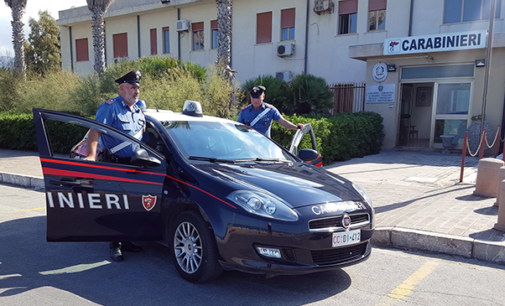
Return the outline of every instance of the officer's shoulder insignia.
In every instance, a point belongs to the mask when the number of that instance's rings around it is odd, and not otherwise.
[[[105,102],[110,105],[111,104],[115,103],[117,101],[114,99],[110,99]]]
[[[267,104],[265,103],[268,108],[273,108],[273,105]]]
[[[247,107],[243,107],[242,110],[245,110],[246,108]]]

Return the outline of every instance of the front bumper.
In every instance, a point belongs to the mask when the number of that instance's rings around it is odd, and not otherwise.
[[[279,261],[269,261],[267,260],[257,261],[246,259],[241,259],[235,258],[235,262],[232,263],[220,261],[221,266],[226,270],[236,270],[249,273],[257,274],[280,275],[298,275],[333,270],[360,263],[368,259],[371,254],[371,245],[369,241],[367,241],[356,245],[348,246],[337,249],[331,250],[316,251],[319,257],[335,258],[337,257],[341,259],[336,261],[335,263],[323,265],[313,264],[290,263]]]
[[[221,257],[220,263],[223,268],[229,270],[237,270],[250,273],[275,275],[292,274],[303,274],[337,269],[343,267],[356,264],[366,260],[371,254],[370,240],[374,232],[371,211],[365,210],[349,213],[353,215],[369,215],[368,221],[357,224],[350,229],[355,230],[359,229],[361,237],[359,243],[336,247],[332,247],[333,233],[346,231],[338,226],[325,228],[318,227],[328,222],[318,222],[316,230],[308,224],[316,219],[313,214],[306,218],[302,218],[297,222],[262,221],[237,214],[233,218],[235,222],[229,225],[225,239],[217,241]],[[262,247],[280,249],[281,259],[267,257],[259,254],[255,248]],[[340,219],[340,215],[336,214],[325,218]],[[302,212],[302,216],[308,216]]]

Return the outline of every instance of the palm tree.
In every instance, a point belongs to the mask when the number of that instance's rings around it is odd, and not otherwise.
[[[87,0],[88,8],[92,13],[93,24],[92,28],[93,36],[94,58],[95,60],[94,68],[96,72],[100,75],[105,71],[105,42],[104,21],[103,17],[105,13],[114,0]]]
[[[217,61],[219,66],[225,68],[225,74],[231,70],[230,66],[231,56],[231,46],[232,24],[232,0],[216,0],[217,6],[218,34],[218,38]]]
[[[20,76],[25,77],[26,75],[26,68],[24,56],[24,35],[22,18],[25,12],[27,0],[4,0],[7,5],[11,8],[12,14],[12,29],[13,45],[15,54],[14,65],[15,70]]]

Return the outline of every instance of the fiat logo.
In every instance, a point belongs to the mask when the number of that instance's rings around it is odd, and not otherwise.
[[[348,214],[344,214],[342,218],[342,223],[343,227],[347,229],[350,226],[351,222],[350,216]]]

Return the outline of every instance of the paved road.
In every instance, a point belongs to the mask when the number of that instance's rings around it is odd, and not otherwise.
[[[450,306],[477,305],[505,305],[505,299],[505,272],[504,267],[461,257],[441,256],[374,248],[370,259],[360,264],[330,272],[296,276],[281,276],[270,278],[238,272],[226,272],[216,281],[203,285],[197,285],[181,280],[168,256],[168,249],[156,243],[140,243],[145,249],[140,253],[127,253],[125,262],[117,263],[109,261],[107,243],[49,243],[45,241],[45,201],[43,192],[0,185],[0,194],[9,200],[0,202],[0,301],[0,305],[307,305],[439,305]]]

